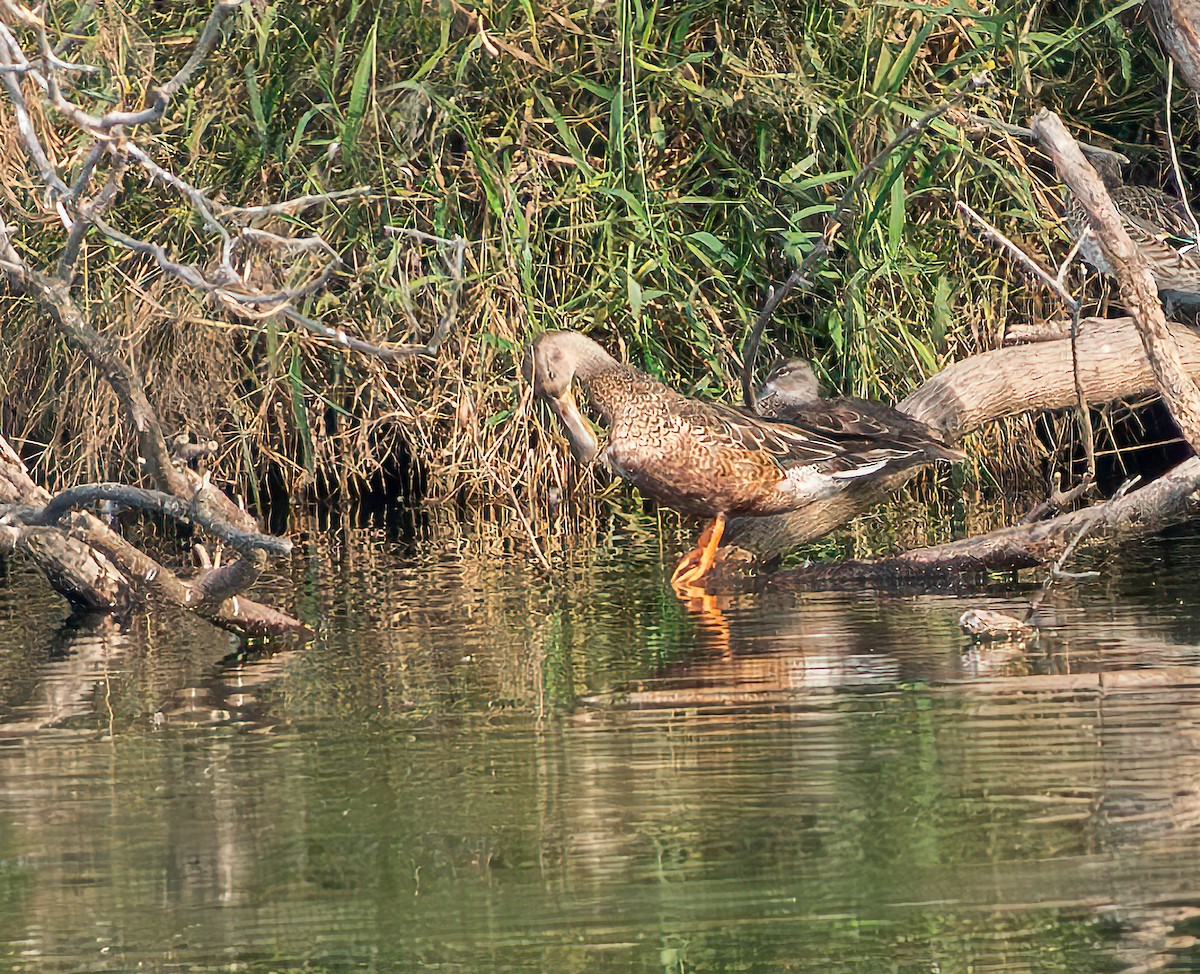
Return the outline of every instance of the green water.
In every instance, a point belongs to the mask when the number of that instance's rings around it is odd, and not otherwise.
[[[407,539],[367,529],[313,533],[264,590],[314,624],[319,637],[307,647],[245,655],[207,626],[162,611],[124,631],[74,626],[37,576],[17,570],[0,577],[0,968],[13,971],[864,972],[1066,972],[1200,970],[1200,726],[1200,541],[1189,534],[1129,548],[1050,598],[1045,639],[1036,648],[970,647],[955,623],[965,607],[1019,608],[1029,593],[1009,587],[971,598],[753,594],[683,606],[665,589],[655,526],[631,522],[554,557],[551,577],[508,537],[438,531]]]

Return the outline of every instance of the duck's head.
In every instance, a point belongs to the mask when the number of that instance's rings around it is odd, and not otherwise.
[[[521,368],[525,379],[532,384],[535,395],[546,400],[561,422],[570,444],[572,454],[580,463],[589,463],[595,456],[599,447],[596,437],[578,409],[573,392],[573,381],[578,378],[584,381],[618,364],[599,344],[579,333],[570,331],[550,331],[542,334],[530,345]]]
[[[772,395],[789,404],[803,404],[820,398],[820,387],[811,363],[801,358],[796,358],[776,366],[768,375],[758,395],[759,400]]]

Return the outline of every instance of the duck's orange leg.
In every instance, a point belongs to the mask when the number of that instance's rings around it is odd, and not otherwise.
[[[692,585],[708,572],[712,566],[725,528],[726,518],[723,513],[717,516],[701,535],[695,548],[681,559],[674,571],[671,580],[672,585],[677,588],[685,588]]]

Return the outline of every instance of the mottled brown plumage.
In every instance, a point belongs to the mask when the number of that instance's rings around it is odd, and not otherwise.
[[[830,435],[864,439],[887,438],[910,445],[915,450],[924,451],[927,460],[963,460],[963,454],[948,447],[931,427],[886,404],[850,397],[820,398],[819,385],[809,361],[798,358],[779,364],[767,376],[756,397],[756,410],[760,415],[797,424],[816,424]]]
[[[800,413],[788,423],[761,418],[724,405],[687,398],[637,370],[618,362],[594,341],[576,332],[546,332],[532,344],[525,369],[538,395],[549,403],[565,427],[575,457],[584,462],[595,456],[599,445],[575,403],[572,386],[577,381],[608,428],[607,458],[612,469],[655,500],[681,511],[716,518],[703,552],[693,552],[682,561],[674,579],[681,586],[696,581],[710,566],[727,515],[762,516],[788,512],[843,490],[851,480],[880,475],[931,460],[959,456],[939,444],[889,436],[877,430],[865,435],[846,425],[823,426],[815,414]]]
[[[1118,186],[1108,190],[1132,241],[1149,265],[1163,300],[1169,304],[1200,304],[1200,252],[1197,248],[1196,230],[1183,201],[1150,186]],[[1102,273],[1111,275],[1113,270],[1093,233],[1089,233],[1080,245],[1079,252],[1083,259]],[[1069,227],[1078,238],[1090,226],[1083,204],[1072,194],[1066,204],[1065,217]]]

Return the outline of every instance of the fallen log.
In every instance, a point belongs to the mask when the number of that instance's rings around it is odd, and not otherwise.
[[[1166,320],[1146,258],[1133,245],[1101,180],[1054,114],[1043,109],[1030,122],[1033,134],[1049,152],[1060,177],[1085,207],[1092,232],[1111,266],[1130,317],[1109,322],[1089,318],[1073,343],[1068,337],[983,353],[946,368],[896,407],[940,431],[950,444],[982,424],[1022,413],[1061,409],[1083,402],[1094,404],[1158,392],[1192,448],[1200,443],[1200,335]],[[793,585],[830,585],[836,580],[863,582],[865,575],[892,575],[896,580],[946,572],[955,577],[1044,563],[1060,554],[1056,531],[1072,532],[1070,514],[1032,525],[1023,525],[962,542],[870,563],[847,562],[784,575]],[[854,487],[830,499],[775,518],[731,520],[726,532],[729,543],[768,556],[783,553],[828,533],[878,503],[915,474],[906,471],[874,484]],[[1121,500],[1138,497],[1136,521],[1109,523],[1103,512],[1103,531],[1111,539],[1152,532],[1191,516],[1195,474],[1190,463],[1179,467],[1181,479],[1165,479]]]

